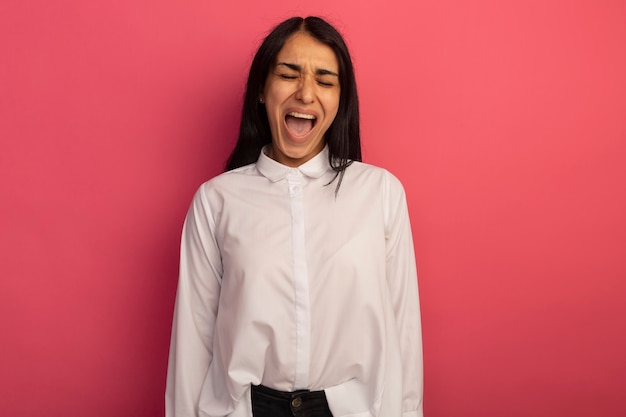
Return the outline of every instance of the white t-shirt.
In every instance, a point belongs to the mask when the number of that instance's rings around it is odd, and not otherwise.
[[[328,161],[328,148],[298,168],[287,167],[261,153],[257,162],[222,174],[203,184],[195,195],[184,225],[181,247],[180,272],[172,334],[166,394],[167,417],[211,416],[251,417],[250,384],[261,384],[284,392],[300,389],[325,390],[333,417],[422,417],[422,357],[420,317],[414,251],[404,191],[399,181],[384,169],[356,162],[347,168],[337,196],[335,174]]]

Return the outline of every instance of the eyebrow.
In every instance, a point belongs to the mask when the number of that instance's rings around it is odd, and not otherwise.
[[[284,62],[280,62],[275,65],[278,66],[285,66],[290,69],[296,71],[300,72],[302,71],[302,67],[300,65],[289,63]],[[333,76],[338,77],[338,74],[332,71],[325,69],[316,69],[315,72],[316,75],[329,75]]]

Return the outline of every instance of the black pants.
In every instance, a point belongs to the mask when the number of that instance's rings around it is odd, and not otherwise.
[[[253,385],[251,389],[251,398],[253,414],[254,417],[332,417],[324,391],[313,391],[303,390],[292,392],[284,392],[271,389],[261,385],[257,386]]]

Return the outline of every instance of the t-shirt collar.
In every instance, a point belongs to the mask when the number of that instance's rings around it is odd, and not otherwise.
[[[266,153],[271,145],[266,145],[262,150],[257,161],[256,166],[260,173],[271,181],[276,182],[286,177],[290,171],[297,170],[307,177],[318,178],[331,169],[329,162],[329,151],[327,145],[316,155],[308,161],[298,167],[293,168],[282,164],[272,159]]]

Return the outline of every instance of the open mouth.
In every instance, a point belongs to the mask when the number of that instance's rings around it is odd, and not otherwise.
[[[306,135],[312,130],[315,125],[317,121],[316,117],[312,115],[296,112],[289,112],[285,117],[285,122],[289,130],[296,136],[301,137]]]

